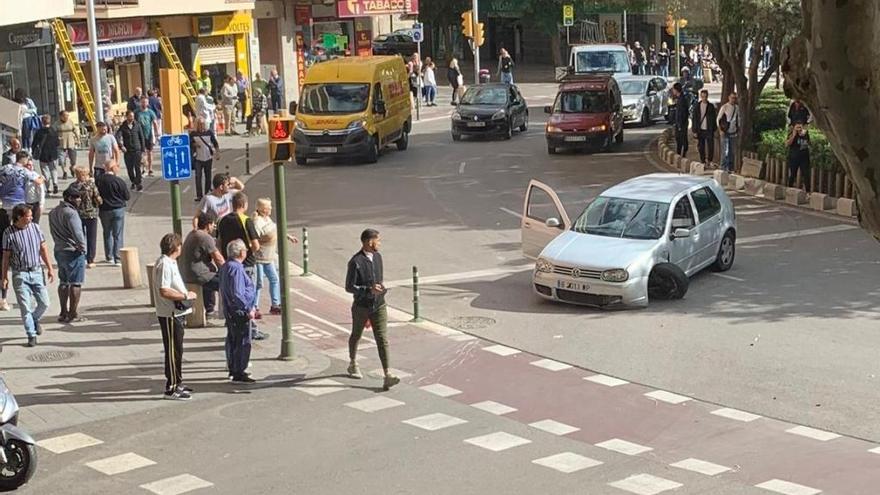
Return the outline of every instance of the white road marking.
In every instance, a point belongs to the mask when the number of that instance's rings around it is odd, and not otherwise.
[[[346,403],[345,406],[365,412],[370,413],[382,410],[405,405],[406,403],[382,396],[379,396],[358,401]]]
[[[615,438],[601,443],[594,444],[598,447],[602,448],[623,454],[633,456],[653,450],[653,448],[637,444],[620,439]]]
[[[721,273],[711,272],[712,275],[718,277],[738,282],[745,282],[746,280],[741,278]]]
[[[610,387],[614,387],[627,384],[630,382],[624,380],[600,374],[595,375],[583,378],[583,379],[595,383],[603,385]]]
[[[190,189],[190,185],[188,185],[183,189],[182,193],[186,193]]]
[[[808,427],[804,426],[796,426],[785,431],[789,433],[814,439],[823,442],[835,439],[840,437],[840,435],[834,433]]]
[[[876,454],[880,454],[880,447],[874,447],[876,448],[869,449],[868,452]]]
[[[436,413],[401,421],[404,423],[429,431],[434,431],[466,423],[466,420],[441,413]]]
[[[450,335],[447,337],[452,340],[461,342],[464,341],[476,340],[478,338],[477,337],[467,334],[462,333],[458,334]]]
[[[388,370],[391,374],[395,375],[399,378],[403,379],[412,376],[412,374],[408,372],[392,367]],[[381,367],[368,372],[368,376],[376,378],[384,378],[384,371]]]
[[[520,437],[504,432],[497,432],[464,440],[464,442],[495,452],[501,451],[531,443],[531,440]]]
[[[746,209],[744,210],[760,209],[767,208],[767,205],[763,204],[745,204],[747,205],[742,205],[734,207],[737,211],[737,215],[741,214],[739,210],[741,210]]]
[[[785,495],[815,495],[821,493],[821,490],[816,489],[790,482],[778,479],[773,479],[757,485],[755,487]]]
[[[460,164],[459,169],[459,174],[463,174],[466,166],[466,162],[464,161],[463,160]]]
[[[306,294],[302,291],[297,289],[291,289],[291,291],[304,299],[305,299],[311,302],[317,302],[317,299],[315,299]]]
[[[565,452],[550,456],[533,460],[532,463],[550,468],[563,473],[568,474],[603,464],[603,462],[570,452]]]
[[[847,224],[839,224],[830,226],[817,228],[800,230],[771,234],[761,235],[741,238],[737,239],[737,245],[748,244],[777,240],[829,233],[846,231],[858,229],[859,227]]]
[[[82,433],[74,433],[66,435],[38,441],[37,445],[56,454],[60,454],[84,448],[102,444],[102,441]]]
[[[420,277],[419,282],[421,286],[451,282],[504,276],[529,270],[534,268],[534,264],[526,264],[505,268],[497,268],[447,274],[423,277]],[[401,279],[388,282],[384,285],[388,288],[403,287],[408,287],[412,286],[412,279]]]
[[[499,211],[500,210],[513,216],[519,219],[523,218],[522,217],[521,213],[519,213],[510,209],[503,207],[499,207]]]
[[[421,387],[419,388],[422,390],[441,397],[448,397],[462,393],[457,389],[438,383],[433,384]]]
[[[757,209],[746,211],[740,212],[736,212],[736,217],[742,216],[763,215],[765,214],[778,212],[781,211],[777,208],[773,208],[769,209]]]
[[[501,345],[491,345],[493,346],[484,347],[483,350],[489,352],[496,354],[504,357],[518,354],[522,351]]]
[[[750,422],[761,418],[761,416],[738,410],[730,408],[722,408],[710,412],[714,415],[738,421],[746,422]]]
[[[320,379],[316,380],[304,381],[297,383],[293,386],[294,390],[304,393],[308,395],[317,397],[344,390],[350,388],[337,381],[330,379]]]
[[[413,121],[413,125],[417,124],[422,123],[430,122],[439,120],[450,119],[452,114],[450,112],[449,114],[428,118],[423,118],[419,120]]]
[[[655,391],[643,394],[645,395],[643,396],[671,404],[677,405],[691,400],[689,397],[684,396],[661,390],[655,390]]]
[[[573,366],[563,363],[562,363],[548,359],[543,359],[529,363],[532,364],[531,365],[549,370],[550,371],[559,371],[571,368]]]
[[[106,475],[110,476],[130,471],[148,466],[155,465],[156,462],[131,452],[86,463],[87,466]]]
[[[496,415],[504,415],[513,412],[517,411],[517,409],[497,402],[491,401],[485,401],[477,403],[471,404],[472,407],[476,408],[489,413]]]
[[[670,466],[710,476],[714,476],[731,470],[730,468],[709,462],[693,458],[689,458],[669,465]]]
[[[549,419],[539,421],[528,424],[532,427],[558,436],[566,435],[581,430],[579,428]]]
[[[211,487],[214,484],[189,474],[183,474],[178,476],[172,477],[141,485],[139,486],[157,495],[178,495],[199,489]]]
[[[314,320],[318,322],[331,327],[347,335],[351,335],[351,330],[313,314],[310,313],[298,308],[294,308],[294,311]],[[364,336],[362,339],[375,344],[375,340],[369,337]]]
[[[683,486],[683,484],[644,473],[631,476],[625,479],[619,481],[608,483],[610,486],[638,495],[654,495]]]
[[[246,155],[242,155],[237,157],[232,161],[238,162],[244,160],[246,157]]]

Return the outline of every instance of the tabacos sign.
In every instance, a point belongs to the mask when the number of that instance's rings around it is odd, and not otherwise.
[[[377,15],[396,14],[418,14],[418,0],[337,0],[337,15],[341,18],[347,18]]]

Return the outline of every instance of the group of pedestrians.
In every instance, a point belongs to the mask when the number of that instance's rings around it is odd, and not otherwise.
[[[197,76],[195,71],[190,71],[190,79],[193,84],[197,94],[194,108],[189,112],[192,128],[196,128],[196,122],[201,118],[212,132],[219,133],[222,126],[223,135],[240,135],[236,128],[237,123],[245,124],[245,131],[247,135],[264,134],[268,131],[266,120],[270,111],[277,114],[282,107],[284,84],[278,72],[272,69],[268,79],[264,79],[260,73],[255,74],[254,79],[250,82],[240,70],[235,76],[229,75],[222,77],[222,83],[216,89],[212,85],[212,77],[207,69],[202,71],[202,77]],[[249,112],[247,109],[248,99],[251,103]]]
[[[626,45],[631,68],[634,75],[656,75],[664,77],[670,77],[670,67],[675,55],[669,48],[666,42],[661,42],[659,50],[653,43],[646,48],[638,41]],[[710,81],[719,77],[720,69],[712,54],[709,45],[697,44],[689,47],[681,46],[678,55],[679,67],[688,68],[696,79]]]

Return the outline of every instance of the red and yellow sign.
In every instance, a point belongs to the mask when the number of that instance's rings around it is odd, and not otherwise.
[[[302,31],[297,31],[295,35],[295,41],[297,58],[297,62],[298,84],[301,92],[306,75],[305,59],[304,38]]]
[[[128,19],[107,21],[98,21],[96,25],[97,35],[98,41],[110,41],[132,39],[145,38],[148,34],[148,25],[145,19],[141,18],[132,18]],[[72,44],[80,44],[89,42],[88,28],[85,22],[75,22],[68,24],[68,30]]]
[[[337,0],[337,15],[341,18],[346,18],[392,14],[418,14],[418,0]]]

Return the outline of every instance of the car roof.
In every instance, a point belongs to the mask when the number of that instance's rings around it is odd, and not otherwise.
[[[606,90],[614,79],[613,75],[609,74],[585,75],[577,75],[569,76],[561,81],[558,91]]]
[[[669,203],[679,194],[697,186],[709,183],[712,179],[704,177],[672,173],[655,173],[633,178],[616,185],[602,192],[600,196]]]

